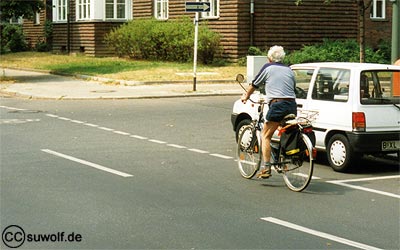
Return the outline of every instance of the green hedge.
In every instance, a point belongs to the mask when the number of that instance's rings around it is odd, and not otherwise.
[[[300,63],[315,62],[359,62],[359,56],[360,50],[358,42],[355,40],[333,40],[325,39],[323,43],[312,45],[303,46],[300,50],[290,52],[285,58],[284,63],[288,64],[288,65]],[[389,42],[382,41],[376,50],[371,49],[370,47],[366,47],[365,56],[367,63],[390,63],[391,49]],[[267,55],[267,51],[263,51],[256,47],[250,47],[248,51],[248,55]],[[239,64],[246,65],[246,57],[239,60]]]
[[[154,19],[139,19],[131,21],[110,32],[105,38],[107,45],[111,48],[121,57],[128,57],[138,59],[161,60],[181,62],[187,62],[193,59],[194,33],[194,26],[192,21],[188,18],[168,21],[158,21]],[[220,56],[222,52],[219,34],[210,30],[206,24],[201,24],[199,28],[198,51],[198,57],[201,62],[208,64],[213,62],[215,58]]]
[[[287,64],[291,64],[311,62],[359,62],[360,47],[356,40],[337,40],[335,41],[326,39],[323,43],[314,45],[305,46],[301,49],[293,52],[286,56],[285,61]],[[379,49],[375,51],[369,47],[366,47],[365,52],[365,61],[371,63],[389,63],[391,58],[387,54],[383,49],[382,44]]]

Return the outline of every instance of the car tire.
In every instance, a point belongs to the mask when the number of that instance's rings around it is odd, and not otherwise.
[[[330,165],[335,171],[340,172],[347,172],[351,170],[355,166],[352,164],[356,163],[360,156],[359,154],[353,152],[353,150],[346,136],[342,134],[337,134],[332,136],[329,141],[327,147],[327,157]]]
[[[236,138],[236,142],[238,141],[239,133],[240,129],[243,128],[243,127],[248,125],[251,124],[251,120],[249,119],[245,119],[241,121],[240,121],[236,127],[235,133],[236,137],[234,138]]]

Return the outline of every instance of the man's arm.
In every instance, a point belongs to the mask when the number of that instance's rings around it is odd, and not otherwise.
[[[243,103],[246,103],[248,99],[249,99],[251,95],[256,89],[253,85],[250,85],[247,91],[247,92],[242,95],[241,99]]]

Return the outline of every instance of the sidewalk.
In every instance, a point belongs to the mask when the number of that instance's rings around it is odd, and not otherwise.
[[[240,96],[243,92],[239,84],[233,82],[213,83],[207,83],[197,82],[196,87],[196,91],[193,91],[193,82],[189,83],[153,83],[131,82],[127,84],[116,84],[106,83],[111,79],[91,78],[97,80],[84,80],[85,76],[76,77],[53,75],[53,74],[22,70],[6,69],[0,68],[0,74],[15,81],[12,83],[0,82],[0,93],[4,95],[14,96],[33,99],[56,99],[60,100],[93,99],[129,99],[152,98],[178,97],[199,96],[234,95]]]

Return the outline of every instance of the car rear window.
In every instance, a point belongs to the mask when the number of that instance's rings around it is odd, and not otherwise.
[[[361,72],[360,79],[360,100],[361,104],[367,105],[388,104],[400,104],[400,71],[380,70],[382,71],[375,70],[371,71],[365,71]]]

